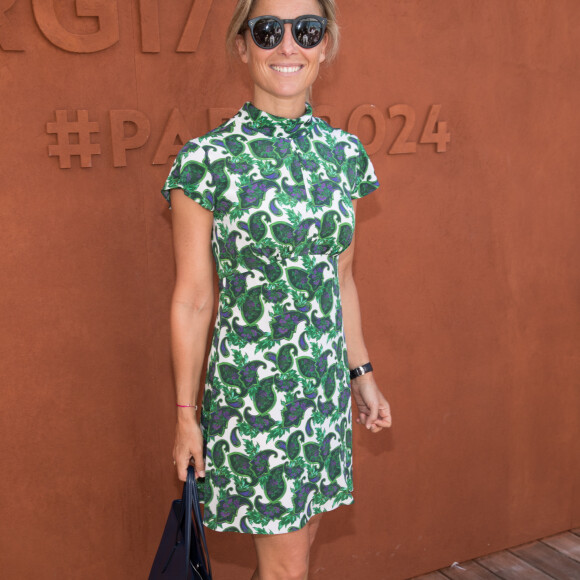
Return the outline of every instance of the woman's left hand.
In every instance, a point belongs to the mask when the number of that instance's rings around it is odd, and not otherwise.
[[[364,425],[373,433],[378,433],[384,428],[389,428],[392,424],[390,405],[382,394],[377,386],[372,373],[367,373],[356,378],[351,381],[351,389],[360,414],[355,422]]]

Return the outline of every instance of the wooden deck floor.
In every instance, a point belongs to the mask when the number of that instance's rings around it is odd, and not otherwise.
[[[508,580],[580,580],[580,527],[570,531],[461,563],[455,564],[447,568],[414,578],[409,580],[495,580],[499,579]]]

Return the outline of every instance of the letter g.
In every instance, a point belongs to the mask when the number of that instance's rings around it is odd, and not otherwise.
[[[112,47],[119,39],[119,29],[117,0],[76,0],[76,12],[79,17],[98,17],[99,31],[89,34],[76,34],[65,29],[58,20],[54,7],[54,0],[32,0],[32,5],[35,18],[40,29],[46,38],[54,45],[69,52],[80,53],[93,53]]]

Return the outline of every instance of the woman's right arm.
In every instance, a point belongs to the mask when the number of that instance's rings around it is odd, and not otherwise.
[[[195,405],[197,398],[213,309],[214,295],[214,264],[211,247],[213,214],[197,203],[186,197],[182,190],[177,189],[171,191],[173,236],[176,267],[176,281],[171,306],[171,341],[177,405]],[[204,477],[203,439],[194,408],[177,407],[177,419],[175,445],[173,454],[179,479],[185,481],[190,460],[193,456],[197,476]]]

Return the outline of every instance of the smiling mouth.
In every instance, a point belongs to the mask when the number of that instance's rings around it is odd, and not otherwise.
[[[272,65],[271,68],[277,72],[284,73],[289,73],[287,74],[299,72],[303,67],[302,65],[290,66],[282,66]]]

